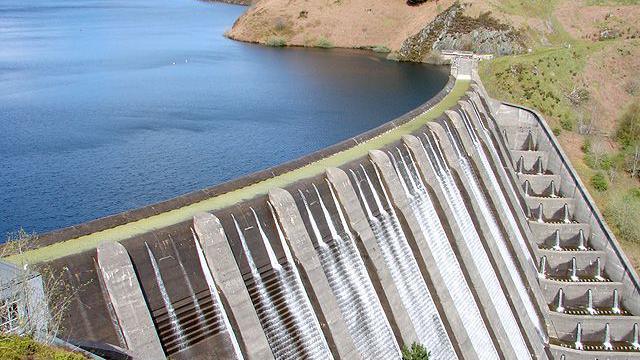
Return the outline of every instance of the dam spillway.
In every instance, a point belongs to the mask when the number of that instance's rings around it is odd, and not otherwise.
[[[399,359],[401,348],[416,343],[424,344],[433,359],[639,359],[640,287],[638,278],[541,116],[534,111],[495,101],[487,95],[474,69],[474,59],[454,61],[451,81],[439,96],[405,117],[325,151],[239,181],[117,217],[108,218],[43,237],[34,252],[96,239],[98,245],[44,260],[53,268],[69,268],[69,285],[79,290],[64,321],[64,336],[84,348],[99,352],[99,343],[114,345],[136,358],[209,359]],[[264,189],[206,211],[206,202],[254,186]],[[281,180],[296,169],[306,169],[305,176]],[[433,121],[419,122],[429,113]]]

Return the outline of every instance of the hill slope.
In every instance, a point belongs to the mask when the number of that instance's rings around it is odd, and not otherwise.
[[[371,47],[386,47],[392,50],[398,50],[405,39],[419,32],[423,27],[434,19],[437,14],[453,4],[454,0],[445,0],[426,3],[420,6],[409,6],[402,0],[260,0],[251,7],[237,21],[227,35],[235,40],[264,43],[277,40],[281,40],[288,45],[305,46],[330,46],[350,48]]]
[[[632,129],[640,129],[640,23],[640,0],[607,1],[603,0],[586,0],[582,1],[549,1],[536,7],[534,1],[521,1],[529,6],[513,6],[511,11],[521,17],[540,20],[547,25],[545,30],[528,28],[530,54],[503,57],[481,64],[481,77],[491,96],[535,108],[544,114],[583,181],[587,186],[636,269],[640,269],[640,191],[638,174],[631,174],[634,164],[640,164],[640,131],[635,131],[632,141],[622,143],[620,136],[622,119],[626,118]],[[502,0],[503,9],[508,9],[503,4],[517,2]]]

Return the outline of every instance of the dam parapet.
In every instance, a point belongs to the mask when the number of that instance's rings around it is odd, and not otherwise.
[[[107,343],[127,349],[140,358],[205,359],[342,359],[401,358],[401,348],[418,342],[424,345],[435,359],[523,359],[640,358],[638,335],[640,306],[638,278],[544,121],[535,111],[495,101],[488,97],[474,69],[476,59],[467,57],[454,61],[457,80],[439,98],[384,129],[336,147],[330,161],[314,155],[314,161],[294,163],[309,171],[283,180],[287,172],[260,175],[244,184],[264,189],[208,210],[209,201],[184,204],[200,211],[184,219],[181,206],[152,215],[145,224],[140,216],[126,224],[143,229],[119,238],[107,238],[110,227],[103,223],[94,235],[102,244],[46,260],[53,267],[68,268],[67,284],[80,290],[65,320],[66,337]],[[41,249],[71,240],[48,238]]]

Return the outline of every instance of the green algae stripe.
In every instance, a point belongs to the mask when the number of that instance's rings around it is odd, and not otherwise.
[[[469,87],[470,81],[457,80],[452,90],[439,102],[427,111],[406,123],[350,148],[291,171],[260,182],[176,209],[135,221],[76,238],[63,241],[6,258],[9,262],[18,263],[37,263],[49,261],[95,248],[100,243],[104,241],[120,241],[190,219],[198,212],[215,210],[223,208],[268,192],[272,188],[283,187],[293,182],[318,175],[323,172],[329,167],[336,167],[366,155],[369,150],[378,149],[401,138],[402,135],[408,134],[418,129],[426,123],[442,115],[444,111],[456,105],[457,101],[461,98]]]

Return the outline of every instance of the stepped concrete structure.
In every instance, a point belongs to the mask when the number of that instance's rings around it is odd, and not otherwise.
[[[64,336],[71,341],[101,343],[124,349],[136,358],[209,359],[401,359],[401,348],[415,342],[424,344],[435,359],[640,359],[640,281],[543,118],[536,111],[490,99],[479,80],[472,54],[454,59],[451,80],[438,96],[413,111],[381,127],[298,160],[244,178],[162,203],[45,235],[39,241],[38,247],[8,260],[42,262],[64,271],[66,285],[78,289],[64,322]]]

